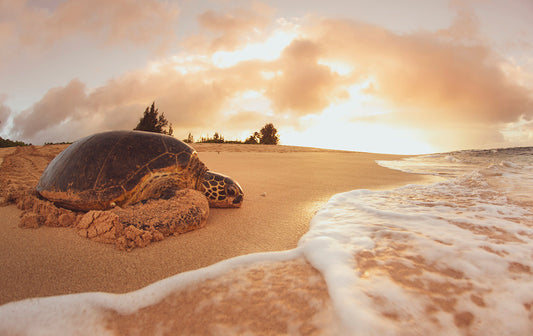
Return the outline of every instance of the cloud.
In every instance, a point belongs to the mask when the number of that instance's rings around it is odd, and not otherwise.
[[[3,15],[0,25],[0,45],[7,46],[0,56],[4,58],[14,55],[22,49],[30,48],[48,48],[56,43],[74,37],[78,38],[82,36],[90,37],[102,45],[110,45],[126,43],[148,43],[162,46],[172,41],[175,37],[174,29],[179,12],[177,5],[173,3],[156,0],[137,1],[133,0],[116,0],[112,1],[102,0],[85,1],[81,0],[67,0],[62,2],[53,9],[41,8],[23,1],[2,1],[0,5],[0,11]]]
[[[321,50],[322,46],[309,40],[297,39],[292,42],[284,51],[279,59],[276,63],[277,67],[277,71],[281,73],[268,82],[267,96],[271,98],[276,111],[281,112],[288,112],[299,115],[303,115],[319,113],[339,97],[344,95],[341,85],[339,76],[332,72],[330,68],[324,65],[318,63],[322,52]]]
[[[480,31],[480,24],[478,19],[473,12],[469,4],[461,0],[451,0],[449,5],[455,11],[456,15],[450,27],[437,31],[436,36],[448,38],[452,41],[474,42],[475,43],[483,38]]]
[[[525,116],[529,117],[533,116],[533,99],[530,88],[523,87],[504,74],[500,65],[504,61],[487,46],[481,42],[476,43],[442,37],[439,33],[422,32],[400,35],[376,26],[353,21],[323,20],[312,29],[315,42],[328,51],[328,57],[354,64],[356,78],[365,78],[371,81],[374,96],[388,102],[390,106],[390,115],[386,116],[391,122],[431,129],[455,129],[455,136],[462,138],[464,143],[473,139],[488,138],[495,139],[499,137],[497,127]],[[444,143],[448,140],[444,138],[439,142]],[[483,129],[486,134],[482,136]]]
[[[523,118],[515,122],[507,124],[505,128],[502,130],[502,134],[508,139],[512,140],[517,146],[531,146],[533,139],[533,119],[528,120]]]
[[[172,36],[174,24],[179,12],[178,8],[171,3],[154,0],[141,1],[129,0],[116,0],[112,1],[102,0],[94,0],[89,2],[82,0],[70,0],[59,5],[53,15],[46,19],[44,23],[49,38],[54,39],[62,38],[66,35],[78,32],[97,34],[103,42],[112,43],[127,41],[139,43],[145,43],[165,35]]]
[[[6,125],[6,121],[7,121],[11,113],[11,109],[4,103],[6,99],[6,97],[2,95],[0,95],[0,131],[4,129]]]
[[[42,143],[44,138],[48,142],[51,138],[63,141],[76,139],[90,133],[113,129],[133,129],[145,108],[153,101],[173,124],[176,132],[186,132],[191,129],[212,128],[217,122],[226,119],[220,113],[227,102],[235,93],[241,91],[247,80],[239,80],[234,76],[245,76],[241,65],[236,67],[230,77],[226,71],[209,68],[202,72],[191,74],[182,74],[174,69],[170,63],[155,71],[148,69],[132,72],[116,78],[104,85],[91,90],[78,80],[73,80],[65,86],[51,89],[36,103],[13,118],[14,128],[12,132],[14,137],[35,143]],[[74,133],[71,129],[78,129]]]
[[[23,111],[13,119],[14,131],[20,138],[28,139],[33,137],[40,132],[56,125],[66,124],[71,120],[76,120],[84,117],[84,112],[81,108],[84,104],[87,98],[85,91],[85,85],[78,80],[74,80],[64,87],[50,89],[41,100],[29,109]]]
[[[226,100],[231,94],[231,88],[224,85],[223,79],[218,79],[214,69],[208,69],[202,72],[191,74],[181,74],[170,66],[166,66],[157,71],[143,70],[117,78],[106,85],[95,89],[90,95],[91,106],[104,110],[126,105],[145,106],[155,100],[161,111],[165,113],[169,120],[179,127],[203,126],[212,123]]]
[[[212,53],[216,51],[230,51],[252,42],[256,39],[262,37],[261,32],[270,24],[274,10],[263,3],[256,2],[249,7],[242,7],[224,12],[218,12],[211,10],[205,11],[197,17],[197,21],[202,29],[202,33],[191,36],[185,39],[183,46],[190,50],[200,51]]]
[[[251,132],[265,122],[273,122],[286,128],[299,129],[311,117],[324,115],[324,111],[335,117],[332,107],[346,106],[338,116],[338,120],[357,120],[370,114],[364,109],[368,101],[379,101],[383,111],[373,111],[371,122],[426,130],[426,137],[433,143],[459,148],[485,146],[491,143],[503,143],[507,139],[502,131],[509,123],[533,119],[533,100],[531,89],[511,76],[505,61],[480,38],[474,18],[466,12],[461,14],[450,28],[434,32],[396,33],[378,26],[347,20],[313,19],[302,21],[298,36],[280,50],[280,56],[273,60],[249,59],[224,67],[217,65],[212,56],[218,51],[230,49],[240,52],[251,38],[257,43],[282,30],[276,27],[260,38],[249,32],[255,28],[269,26],[271,14],[253,8],[232,10],[227,13],[206,12],[198,18],[205,32],[202,47],[194,46],[182,55],[160,61],[156,65],[121,75],[99,87],[88,89],[80,80],[74,80],[63,87],[51,89],[41,100],[14,118],[14,129],[22,140],[36,142],[53,133],[55,137],[70,137],[110,129],[132,129],[145,108],[153,101],[172,123],[179,138],[194,130],[206,134],[217,131],[241,133]],[[67,1],[73,8],[56,9],[58,17],[75,18],[83,7],[79,2]],[[110,37],[119,38],[128,30],[133,19],[123,19],[122,23],[129,27],[113,32],[113,24],[108,32]],[[260,98],[255,106],[252,98],[240,107],[238,100],[245,92],[255,92]],[[66,22],[76,32],[90,27]],[[112,8],[109,17],[98,20],[109,21],[114,16]],[[134,10],[129,17],[134,18],[140,16]],[[228,139],[233,135],[223,133]]]
[[[206,131],[200,134],[206,134],[210,135],[215,131],[219,132],[224,135],[226,140],[232,140],[236,139],[240,140],[244,140],[254,133],[259,131],[264,125],[272,121],[271,117],[260,112],[252,111],[241,111],[236,113],[235,113],[228,116],[218,125],[212,127],[210,131]],[[275,126],[279,126],[278,122]]]

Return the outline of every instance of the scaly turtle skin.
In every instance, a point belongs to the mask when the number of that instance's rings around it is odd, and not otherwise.
[[[243,192],[238,183],[226,176],[208,171],[206,166],[199,160],[196,151],[186,144],[170,136],[155,133],[136,131],[112,131],[92,135],[77,141],[68,147],[50,162],[41,177],[36,189],[41,196],[63,207],[75,210],[106,210],[118,206],[132,204],[152,198],[168,198],[173,196],[175,190],[190,188],[198,190],[205,194],[211,207],[240,207],[243,200]]]

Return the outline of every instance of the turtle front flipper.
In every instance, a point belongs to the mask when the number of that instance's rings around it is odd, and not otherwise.
[[[81,219],[77,226],[79,235],[97,241],[107,243],[113,243],[122,250],[130,250],[136,247],[143,247],[154,241],[158,241],[167,236],[180,234],[206,226],[209,213],[209,205],[203,194],[197,190],[185,189],[175,191],[173,196],[168,199],[149,199],[145,201],[105,211],[88,211]]]

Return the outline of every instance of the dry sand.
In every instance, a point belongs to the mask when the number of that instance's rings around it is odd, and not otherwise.
[[[211,209],[206,227],[127,252],[118,250],[115,246],[98,243],[82,238],[71,228],[54,228],[22,229],[18,227],[20,212],[14,205],[0,207],[0,257],[1,271],[0,304],[27,298],[91,291],[122,293],[138,289],[156,281],[185,271],[197,269],[235,256],[257,252],[286,250],[296,247],[299,238],[307,231],[310,220],[316,211],[334,194],[355,189],[386,189],[406,184],[424,182],[426,177],[393,171],[376,165],[375,160],[400,158],[398,156],[310,149],[287,146],[233,145],[195,144],[201,160],[212,170],[226,174],[239,181],[245,192],[245,201],[241,209]],[[35,164],[35,171],[20,174],[35,175],[46,166],[46,162],[65,146],[45,146],[38,149],[43,153],[43,159]],[[12,153],[14,149],[0,149],[0,159]],[[308,264],[301,272],[310,272]]]

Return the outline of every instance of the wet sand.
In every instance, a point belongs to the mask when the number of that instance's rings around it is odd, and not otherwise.
[[[228,175],[239,181],[245,192],[245,201],[241,209],[211,209],[206,227],[127,252],[119,250],[114,246],[95,242],[81,237],[71,228],[54,228],[22,229],[18,227],[20,212],[14,205],[0,207],[0,257],[1,271],[0,304],[27,298],[96,291],[123,293],[138,289],[157,281],[182,272],[201,268],[232,257],[251,253],[292,249],[305,232],[314,213],[334,194],[355,189],[386,189],[406,184],[423,182],[426,177],[402,173],[377,166],[374,160],[395,159],[399,156],[350,152],[319,150],[286,146],[195,144],[201,160],[212,170]],[[0,159],[14,151],[11,149],[0,149]]]

